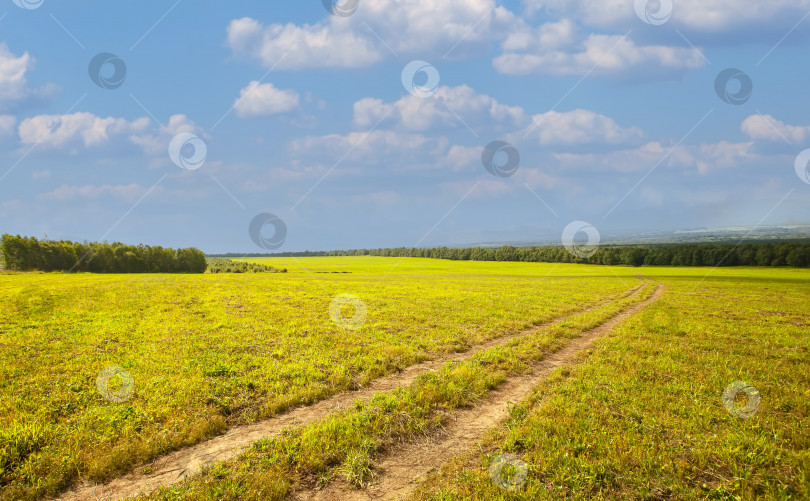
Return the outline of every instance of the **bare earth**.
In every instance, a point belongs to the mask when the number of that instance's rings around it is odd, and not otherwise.
[[[232,459],[258,440],[279,435],[283,429],[313,422],[333,412],[349,407],[359,399],[368,399],[378,392],[385,392],[412,383],[422,374],[434,370],[451,361],[463,361],[480,352],[509,342],[565,320],[571,316],[594,310],[611,302],[607,301],[519,333],[499,338],[477,345],[470,350],[409,367],[401,372],[375,380],[368,386],[358,390],[339,394],[312,405],[297,408],[259,423],[232,428],[225,434],[197,445],[170,453],[133,472],[102,485],[85,483],[61,495],[58,501],[77,501],[94,500],[115,501],[156,491],[159,487],[173,485],[198,472],[207,463]],[[459,412],[457,423],[448,430],[448,435],[428,444],[407,446],[400,454],[383,461],[380,465],[386,474],[380,477],[380,485],[369,492],[385,492],[386,496],[373,499],[396,499],[387,495],[389,491],[395,496],[402,492],[409,492],[416,479],[437,466],[447,457],[469,445],[487,429],[499,422],[505,415],[506,401],[517,402],[526,395],[536,382],[553,368],[567,361],[601,334],[657,297],[661,293],[660,288],[652,298],[631,308],[607,323],[570,342],[567,346],[539,364],[531,374],[510,381],[491,394],[491,398],[472,409]],[[320,493],[302,494],[302,499],[372,499],[367,493],[354,491],[345,491],[335,485]],[[636,296],[644,287],[643,283],[621,298]]]
[[[321,491],[302,491],[295,494],[292,499],[304,501],[378,501],[402,499],[412,492],[425,478],[428,474],[447,462],[454,456],[467,453],[491,429],[504,423],[508,417],[508,405],[519,403],[527,397],[542,378],[547,377],[555,368],[573,363],[577,356],[589,348],[595,340],[609,332],[620,323],[659,299],[663,293],[663,286],[659,285],[650,298],[625,310],[605,323],[572,340],[563,348],[551,354],[534,365],[530,373],[510,379],[481,402],[470,408],[456,412],[453,421],[440,435],[403,445],[375,463],[375,470],[379,473],[372,485],[365,490],[354,490],[343,481],[334,482]]]

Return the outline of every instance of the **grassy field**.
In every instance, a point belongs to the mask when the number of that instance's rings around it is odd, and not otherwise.
[[[540,359],[588,329],[595,327],[625,308],[649,297],[655,287],[649,286],[639,295],[619,300],[591,311],[578,314],[500,347],[490,349],[476,355],[467,361],[446,364],[438,371],[420,376],[413,384],[399,388],[389,394],[379,394],[369,401],[356,403],[353,407],[280,436],[256,442],[250,450],[235,460],[215,464],[184,485],[162,489],[149,498],[164,501],[178,499],[201,500],[222,499],[285,500],[294,486],[313,487],[323,486],[337,478],[343,478],[360,489],[374,479],[374,457],[388,450],[396,450],[397,444],[438,431],[452,416],[453,411],[472,404],[500,385],[509,377],[525,373],[532,361]]]
[[[311,403],[411,365],[565,316],[569,319],[419,378],[416,382],[270,440],[262,440],[240,458],[211,466],[188,482],[154,493],[153,499],[285,499],[293,488],[324,485],[340,477],[360,487],[375,478],[375,461],[399,442],[436,431],[459,409],[473,404],[572,338],[652,295],[652,281],[637,296],[625,297],[641,283],[638,272],[665,285],[664,296],[603,339],[585,363],[559,371],[538,386],[532,398],[513,409],[509,423],[486,438],[481,454],[454,459],[419,489],[414,499],[752,499],[758,497],[803,499],[808,497],[810,362],[806,302],[810,294],[810,271],[775,269],[710,269],[608,267],[373,258],[249,259],[289,273],[234,275],[108,275],[0,274],[0,499],[43,499],[83,479],[103,482],[163,454],[302,404]],[[755,386],[761,399],[751,418],[739,418],[724,407],[722,391],[737,380]],[[745,400],[740,394],[731,410],[739,414]],[[504,453],[514,455],[510,465],[499,466]],[[499,487],[489,470],[501,471]]]
[[[36,499],[57,493],[80,479],[99,481],[112,478],[169,451],[205,440],[234,426],[266,418],[293,406],[315,401],[440,354],[458,351],[625,294],[639,283],[627,269],[619,279],[607,269],[528,264],[460,263],[407,259],[342,258],[338,259],[276,260],[265,263],[289,273],[236,275],[110,275],[0,274],[0,496],[4,499]],[[341,315],[336,323],[329,313],[334,299],[346,294],[357,297],[331,309]],[[355,305],[365,309],[365,319],[355,314]]]
[[[782,270],[755,271],[726,269],[698,284],[691,276],[694,271],[645,270],[649,275],[665,282],[669,289],[663,299],[617,329],[612,337],[603,340],[583,365],[562,369],[539,385],[529,400],[514,409],[506,426],[493,431],[483,444],[483,453],[455,460],[422,486],[411,499],[438,501],[482,499],[810,499],[810,471],[810,318],[806,310],[810,289],[805,273]],[[751,401],[744,391],[724,402],[724,390],[737,381],[755,389],[760,401]]]

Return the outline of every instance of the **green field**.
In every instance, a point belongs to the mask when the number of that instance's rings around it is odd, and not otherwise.
[[[486,438],[483,454],[459,459],[423,485],[414,500],[506,499],[810,499],[810,316],[806,313],[810,290],[804,274],[779,270],[759,274],[746,270],[727,270],[699,284],[685,272],[648,272],[669,286],[664,298],[621,326],[610,339],[603,340],[583,365],[561,370],[538,386],[529,400],[513,410],[509,423]],[[518,492],[507,492],[495,485],[489,471],[494,460],[503,453],[512,454],[526,465],[528,476]],[[726,410],[722,396],[726,387],[741,380],[759,391],[760,405],[748,407],[748,397],[741,391]]]
[[[665,286],[663,298],[619,326],[585,362],[539,382],[535,396],[515,408],[506,427],[493,429],[481,454],[456,458],[413,494],[421,499],[668,498],[806,498],[808,494],[808,420],[810,365],[806,303],[810,293],[810,271],[787,269],[632,268],[558,264],[459,262],[418,259],[347,257],[250,259],[288,273],[177,275],[0,274],[0,498],[44,500],[82,481],[104,482],[167,453],[223,433],[230,428],[271,417],[295,406],[312,403],[425,360],[434,359],[562,317],[569,319],[416,380],[413,384],[256,445],[242,457],[209,468],[189,481],[153,494],[154,499],[285,499],[292,488],[325,485],[340,477],[360,486],[375,478],[375,460],[391,450],[391,443],[434,432],[459,408],[468,407],[569,340],[651,295],[658,281]],[[737,380],[757,387],[762,402],[751,419],[734,418],[722,405],[722,390]],[[499,488],[487,473],[492,461],[506,451],[527,464],[527,478],[515,492]]]

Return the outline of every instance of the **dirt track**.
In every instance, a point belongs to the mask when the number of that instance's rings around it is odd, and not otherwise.
[[[573,363],[578,355],[589,348],[595,340],[609,332],[620,323],[659,299],[663,293],[663,286],[659,285],[652,296],[644,301],[628,308],[601,325],[572,340],[562,348],[535,364],[530,373],[510,379],[496,390],[490,393],[486,399],[472,407],[456,412],[453,421],[440,435],[407,444],[378,461],[374,467],[379,473],[371,487],[362,491],[353,489],[342,481],[333,482],[324,490],[298,492],[292,499],[304,501],[374,501],[396,500],[408,495],[423,481],[427,474],[438,468],[456,455],[466,453],[491,429],[503,423],[508,417],[508,405],[523,401],[537,384],[557,367]]]
[[[83,484],[58,497],[58,501],[79,501],[94,500],[115,501],[155,491],[158,487],[173,485],[198,472],[205,463],[233,459],[258,439],[279,435],[284,428],[307,424],[338,410],[351,406],[356,400],[369,398],[378,392],[385,392],[411,383],[422,374],[434,370],[451,361],[463,361],[482,351],[505,344],[515,339],[529,335],[539,330],[563,321],[572,316],[594,310],[611,302],[605,301],[585,309],[548,322],[519,333],[498,338],[475,346],[468,351],[451,355],[410,367],[401,372],[375,380],[368,386],[359,390],[339,394],[312,405],[297,408],[259,423],[233,428],[223,435],[199,444],[167,454],[144,467],[137,468],[134,472],[100,485]],[[409,467],[402,463],[402,472],[412,476],[418,468],[418,458],[414,458],[415,463]],[[644,283],[620,297],[626,298],[635,296],[644,290]],[[519,381],[508,382],[492,395],[494,399]],[[523,385],[529,384],[542,374],[531,373]],[[486,422],[496,422],[502,408]],[[350,499],[341,496],[320,499]],[[581,343],[581,337],[569,344]],[[394,465],[389,465],[390,471],[395,471]],[[360,497],[355,499],[372,499]]]

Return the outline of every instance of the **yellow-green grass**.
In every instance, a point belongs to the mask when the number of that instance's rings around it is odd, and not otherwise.
[[[669,286],[663,299],[622,325],[611,336],[599,342],[584,364],[560,370],[538,386],[530,400],[512,410],[509,422],[484,441],[484,454],[457,459],[422,486],[412,499],[435,501],[464,500],[624,499],[810,499],[810,317],[806,311],[810,291],[810,273],[793,270],[719,269],[703,282],[700,270],[644,269]],[[497,486],[489,470],[495,460],[506,452],[526,463],[527,477],[513,492]],[[728,412],[721,397],[726,387],[739,380],[759,390],[759,407],[746,409],[748,397],[740,392]],[[516,471],[514,464],[502,470],[508,481]]]
[[[320,486],[341,475],[357,487],[365,486],[375,475],[374,458],[387,450],[396,452],[396,443],[434,432],[448,421],[453,410],[472,404],[510,377],[529,371],[532,362],[543,358],[586,330],[596,327],[625,309],[650,297],[656,286],[649,285],[638,294],[571,317],[501,346],[489,349],[477,354],[467,361],[446,364],[440,370],[422,375],[411,385],[399,388],[387,394],[378,394],[368,401],[359,401],[350,409],[335,413],[311,424],[286,430],[281,436],[258,441],[246,452],[234,460],[209,465],[203,472],[179,485],[162,488],[147,498],[155,501],[228,499],[278,501],[286,499],[294,488]]]
[[[171,450],[196,443],[236,425],[263,419],[295,405],[310,403],[434,356],[464,349],[488,339],[511,333],[622,295],[638,283],[630,269],[515,263],[462,263],[415,259],[354,258],[264,259],[264,263],[289,270],[288,274],[226,275],[112,275],[0,274],[0,499],[36,499],[59,492],[79,479],[106,480]],[[335,295],[351,293],[364,300],[369,315],[360,330],[342,330],[329,318],[329,306]],[[121,404],[105,400],[96,387],[97,374],[114,365],[132,374],[134,392]],[[114,377],[109,389],[115,393],[122,381]]]

